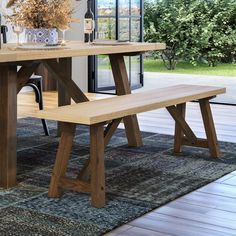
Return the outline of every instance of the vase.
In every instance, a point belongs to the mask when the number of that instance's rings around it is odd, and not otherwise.
[[[43,28],[27,28],[25,32],[26,36],[26,39],[28,43],[38,43],[53,44],[57,44],[58,42],[58,32],[56,28],[49,28],[51,29]]]

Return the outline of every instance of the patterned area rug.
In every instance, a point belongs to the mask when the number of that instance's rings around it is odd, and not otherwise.
[[[218,160],[210,158],[207,150],[192,148],[185,148],[182,155],[176,156],[172,155],[173,141],[172,136],[149,133],[142,133],[145,146],[138,148],[128,148],[124,130],[118,130],[106,150],[106,174],[107,206],[101,210],[90,207],[90,200],[88,195],[70,191],[66,191],[61,199],[48,199],[47,194],[49,182],[59,140],[55,138],[56,127],[54,122],[49,122],[51,137],[44,137],[40,120],[30,119],[21,119],[18,123],[18,172],[17,176],[19,185],[9,190],[0,189],[0,235],[101,235],[158,207],[206,184],[236,169],[236,144],[228,143],[221,143],[222,157]],[[69,175],[74,176],[88,157],[88,127],[78,127],[70,165]]]

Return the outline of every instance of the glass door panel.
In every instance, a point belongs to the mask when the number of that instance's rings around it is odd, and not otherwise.
[[[96,87],[99,88],[99,91],[110,89],[111,89],[115,86],[113,77],[111,69],[110,62],[108,56],[102,55],[101,55],[97,57],[96,64],[97,69],[96,70]],[[112,17],[102,16],[97,19],[97,38],[100,39],[110,39],[115,40],[116,38],[116,21],[115,17]],[[104,14],[108,12],[104,10]]]
[[[97,84],[98,88],[102,89],[107,87],[114,86],[114,81],[112,73],[110,64],[109,59],[107,56],[102,56],[102,55],[97,58],[98,69],[97,72]]]
[[[130,15],[129,12],[130,11],[129,0],[119,0],[119,6],[118,8],[119,16],[128,16]]]
[[[134,57],[130,57],[130,63],[131,67],[130,65],[131,71],[130,69],[131,79],[131,86],[133,87],[138,86],[136,85],[140,83],[140,79],[141,63],[141,57],[139,56],[132,56]]]
[[[99,16],[111,16],[115,17],[116,13],[116,0],[110,0],[102,1],[98,0],[97,3],[97,7],[96,11],[97,9],[96,15]]]
[[[131,16],[136,16],[140,17],[141,13],[141,7],[140,3],[141,4],[140,0],[131,0]]]
[[[135,19],[136,18],[132,19],[131,20],[131,41],[138,42],[140,41],[141,36],[140,32],[140,28],[141,24],[140,25],[140,20],[139,18]]]
[[[94,8],[96,25],[97,38],[101,39],[122,40],[128,40],[137,42],[142,40],[142,34],[141,27],[143,19],[142,12],[142,0],[95,0]],[[89,72],[90,80],[89,84],[92,84],[92,90],[90,85],[89,87],[89,91],[94,92],[103,91],[110,92],[114,93],[114,82],[110,64],[108,56],[99,56],[92,59],[90,58],[89,62],[90,62],[89,70],[93,70],[95,72]],[[125,61],[130,84],[131,84],[133,88],[142,87],[142,56],[136,56],[134,57],[125,57]]]
[[[118,39],[121,40],[129,40],[130,36],[130,19],[128,18],[120,18],[119,21],[119,30]]]
[[[110,18],[99,18],[97,21],[97,30],[98,28],[97,34],[97,38],[102,39],[111,39],[115,40],[116,38],[116,25],[115,20],[116,19],[108,17]]]

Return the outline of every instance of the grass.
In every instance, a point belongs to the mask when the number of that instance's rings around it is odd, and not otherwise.
[[[215,67],[210,67],[206,64],[200,64],[196,66],[194,66],[187,62],[179,62],[177,65],[176,69],[171,71],[166,69],[162,60],[146,59],[144,61],[144,71],[147,72],[154,72],[169,73],[190,74],[208,75],[221,76],[236,76],[236,64],[220,64]]]

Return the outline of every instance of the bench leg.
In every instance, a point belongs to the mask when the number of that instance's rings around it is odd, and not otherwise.
[[[166,108],[175,121],[178,132],[181,131],[178,129],[181,129],[184,134],[182,137],[183,143],[185,139],[185,136],[188,141],[189,141],[191,145],[196,145],[198,140],[196,136],[192,130],[187,123],[185,119],[181,113],[180,110],[178,110],[176,106],[169,106],[171,107],[166,107]],[[183,111],[182,112],[183,114]]]
[[[209,150],[212,157],[219,157],[220,155],[220,151],[217,139],[216,131],[215,128],[212,114],[210,106],[209,99],[203,99],[199,101],[202,115],[203,120],[207,138],[209,146]]]
[[[182,151],[182,147],[184,134],[182,129],[179,123],[176,122],[175,125],[175,129],[174,146],[174,152],[176,153],[180,153]],[[186,103],[182,104],[177,105],[177,109],[184,119],[185,119],[186,111]]]
[[[48,194],[49,197],[59,197],[61,194],[60,184],[59,182],[61,177],[64,177],[66,173],[67,168],[71,150],[75,133],[75,129],[76,125],[75,124],[67,123],[62,123],[61,128],[62,133],[57,154],[55,163],[52,174],[51,181]]]
[[[117,118],[119,119],[112,120],[107,126],[104,132],[104,147],[106,147],[111,139],[113,135],[117,129],[119,125],[122,120],[122,118]]]
[[[123,118],[118,118],[120,119],[116,119],[110,122],[104,131],[104,149],[107,146],[114,133],[118,127],[122,119]],[[77,179],[82,180],[88,181],[91,175],[91,170],[90,157],[86,162],[84,166],[80,172],[77,178]]]
[[[101,208],[105,206],[105,177],[104,156],[104,124],[98,124],[90,126],[90,149],[91,171],[91,203],[93,207]]]

